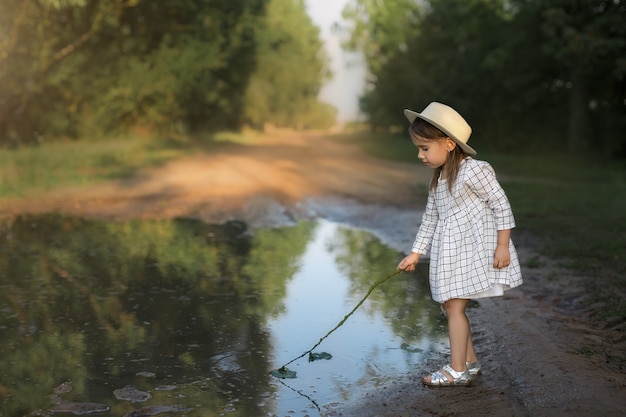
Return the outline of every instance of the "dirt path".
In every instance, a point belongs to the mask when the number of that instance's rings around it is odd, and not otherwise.
[[[131,181],[116,181],[89,188],[57,190],[29,200],[0,201],[0,216],[57,211],[73,215],[112,219],[190,216],[214,223],[236,218],[258,225],[280,224],[295,218],[315,216],[329,217],[374,231],[399,250],[408,250],[424,203],[424,187],[430,175],[429,170],[416,164],[401,164],[381,161],[367,156],[354,147],[314,134],[275,134],[253,147],[228,147],[216,153],[174,161],[158,168],[147,170]],[[604,329],[585,320],[588,309],[581,283],[587,277],[578,277],[558,268],[535,252],[535,238],[513,232],[522,262],[525,284],[502,297],[480,301],[480,307],[469,311],[476,343],[484,372],[468,389],[428,389],[418,382],[423,373],[439,367],[441,363],[429,363],[402,379],[326,410],[328,416],[368,417],[415,416],[621,416],[626,413],[626,387],[623,370],[607,359],[626,351],[623,331],[615,331],[615,323],[607,323]],[[528,268],[530,258],[539,259],[542,267]]]

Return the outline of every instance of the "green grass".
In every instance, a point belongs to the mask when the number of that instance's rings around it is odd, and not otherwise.
[[[394,135],[387,133],[373,133],[364,131],[354,133],[335,135],[337,140],[353,143],[359,146],[371,155],[381,158],[404,162],[418,162],[417,158],[418,150],[409,139],[408,134],[404,135]]]
[[[0,198],[20,198],[32,196],[44,191],[60,187],[82,186],[99,183],[107,180],[132,177],[139,169],[160,164],[179,157],[196,153],[209,151],[227,143],[252,144],[255,138],[249,135],[227,134],[217,134],[213,136],[190,138],[186,142],[179,141],[136,138],[132,137],[95,141],[73,141],[48,143],[38,146],[31,146],[14,149],[0,149]]]
[[[66,186],[87,185],[105,180],[130,176],[135,170],[182,155],[184,151],[170,148],[153,149],[153,145],[146,141],[135,139],[119,139],[99,142],[69,142],[46,144],[35,147],[25,147],[8,150],[0,150],[0,197],[26,197],[48,189]]]

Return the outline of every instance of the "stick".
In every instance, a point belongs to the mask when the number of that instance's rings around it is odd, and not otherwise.
[[[399,269],[393,273],[377,281],[371,285],[369,289],[365,295],[351,311],[331,330],[325,335],[309,350],[305,352],[301,355],[293,359],[285,364],[279,368],[279,371],[285,370],[286,366],[312,352],[315,348],[321,344],[323,340],[345,323],[345,322],[361,305],[366,300],[376,287],[380,285],[398,274],[403,271]]]

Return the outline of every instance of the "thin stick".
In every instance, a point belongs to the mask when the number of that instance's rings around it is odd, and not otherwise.
[[[397,271],[377,281],[371,285],[369,289],[365,295],[351,311],[331,330],[318,341],[312,348],[305,352],[301,355],[293,359],[282,366],[279,370],[283,370],[286,366],[312,352],[315,348],[321,344],[323,340],[345,323],[345,322],[361,305],[366,300],[376,287],[402,272],[402,270],[397,270]]]
[[[302,396],[311,402],[316,408],[320,413],[322,411],[321,410],[319,406],[315,400],[314,400],[309,396],[305,394],[300,390],[297,390],[284,382],[282,380],[278,379],[278,383],[279,382],[284,386]]]

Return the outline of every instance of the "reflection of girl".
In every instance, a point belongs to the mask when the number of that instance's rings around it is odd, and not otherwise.
[[[503,291],[521,285],[522,279],[517,254],[510,238],[510,231],[515,225],[509,202],[490,164],[469,157],[477,153],[467,143],[472,130],[463,117],[450,107],[433,101],[420,114],[406,109],[405,114],[410,123],[409,134],[414,144],[419,148],[419,159],[434,170],[425,212],[410,254],[400,261],[398,269],[413,271],[421,256],[430,249],[430,285],[433,299],[441,304],[448,321],[451,356],[450,364],[422,379],[425,384],[431,386],[469,385],[472,376],[481,372],[472,341],[470,325],[465,310],[470,299],[502,295]]]

